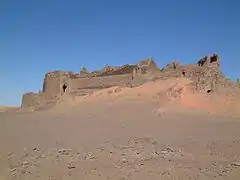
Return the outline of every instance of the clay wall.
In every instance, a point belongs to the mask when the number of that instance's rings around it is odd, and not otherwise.
[[[68,86],[69,83],[68,83],[70,79],[73,74],[72,72],[58,71],[52,71],[54,72],[47,73],[45,76],[43,86],[43,92],[45,96],[46,100],[54,100],[57,96],[57,95],[63,91],[62,85],[63,86],[65,84]],[[68,90],[67,88],[66,90]]]
[[[121,75],[105,76],[101,77],[87,78],[71,79],[69,82],[69,87],[70,91],[75,91],[85,89],[99,89],[101,88],[122,85],[129,83],[132,79],[132,74],[123,74],[125,75]]]
[[[40,106],[45,103],[45,98],[43,93],[27,93],[22,96],[22,100],[21,107],[24,108],[32,108],[34,109]]]

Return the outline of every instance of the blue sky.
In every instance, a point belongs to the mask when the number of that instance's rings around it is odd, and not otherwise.
[[[178,59],[183,63],[194,63],[203,56],[216,52],[220,55],[222,62],[222,69],[227,76],[234,79],[240,76],[240,51],[236,50],[240,48],[240,2],[228,0],[197,1],[189,0],[123,0],[119,1],[107,0],[90,0],[86,1],[80,0],[43,0],[39,1],[27,0],[11,0],[7,1],[1,0],[0,5],[0,77],[1,82],[0,91],[0,105],[19,105],[21,101],[21,95],[25,92],[31,91],[36,92],[42,88],[44,74],[49,71],[57,69],[76,71],[83,65],[91,70],[101,68],[105,65],[121,65],[127,63],[135,63],[145,57],[152,56],[161,68],[170,61]]]

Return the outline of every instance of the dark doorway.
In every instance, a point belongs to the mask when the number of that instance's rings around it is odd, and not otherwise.
[[[65,91],[66,93],[67,86],[65,83],[62,87],[64,93]]]
[[[182,71],[183,78],[184,77],[186,76],[186,72],[184,71]]]
[[[211,93],[213,91],[211,90],[207,90],[207,94]]]

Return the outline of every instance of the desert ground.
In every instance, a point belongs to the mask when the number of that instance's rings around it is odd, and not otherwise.
[[[122,88],[116,87],[102,90],[91,95],[72,99],[66,96],[57,106],[52,109],[32,112],[18,111],[7,111],[0,113],[0,180],[14,179],[19,180],[37,179],[54,180],[75,180],[79,179],[94,180],[111,180],[146,180],[215,180],[240,180],[240,120],[236,112],[239,107],[234,103],[230,103],[227,108],[220,108],[220,103],[215,103],[218,108],[212,106],[210,95],[194,95],[189,92],[186,80],[164,82],[164,87],[155,82],[152,82],[137,88]]]

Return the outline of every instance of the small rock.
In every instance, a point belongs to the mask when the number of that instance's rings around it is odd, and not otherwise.
[[[161,153],[164,154],[168,154],[168,151],[164,150],[162,150]]]
[[[18,173],[18,172],[17,168],[11,168],[9,171],[11,172],[12,176],[16,176]]]
[[[91,160],[96,159],[96,157],[91,154],[93,153],[88,153],[84,156],[84,160],[90,159]]]
[[[120,166],[113,164],[113,167],[118,169],[122,168]]]
[[[13,152],[9,152],[8,154],[8,158],[6,159],[10,160],[14,155]]]
[[[25,161],[21,163],[23,167],[24,166],[28,166],[30,164],[26,161]]]
[[[161,153],[157,151],[156,152],[155,150],[154,155],[160,155]]]
[[[8,155],[8,156],[12,156],[13,154],[13,152],[9,152]]]
[[[17,171],[17,168],[11,168],[10,171],[11,172]]]
[[[123,164],[124,163],[127,163],[128,162],[127,159],[122,159]]]
[[[69,155],[71,153],[71,149],[61,149],[57,152],[63,155]]]
[[[98,151],[102,152],[104,149],[105,148],[98,148]]]
[[[161,175],[165,175],[170,176],[171,174],[168,170],[163,172],[162,171]]]
[[[33,151],[39,151],[39,146],[35,147],[34,146]]]
[[[68,164],[68,169],[75,169],[76,167],[73,162],[72,162]]]
[[[240,167],[240,162],[234,162],[230,165]]]
[[[12,172],[12,176],[16,176],[18,173],[19,172],[16,171]]]
[[[171,153],[175,152],[174,151],[174,149],[170,147],[167,147],[166,150]]]

